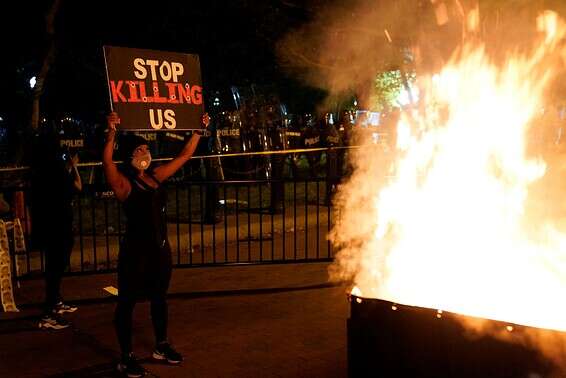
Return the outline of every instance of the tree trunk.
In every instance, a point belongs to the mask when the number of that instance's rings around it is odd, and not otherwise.
[[[36,77],[36,83],[33,89],[32,108],[31,121],[30,123],[32,130],[37,129],[39,124],[40,108],[40,100],[44,90],[44,84],[53,62],[56,54],[56,42],[54,37],[55,33],[55,19],[61,3],[61,0],[54,0],[54,1],[49,11],[46,16],[46,32],[49,45],[48,50],[44,58],[40,71]]]

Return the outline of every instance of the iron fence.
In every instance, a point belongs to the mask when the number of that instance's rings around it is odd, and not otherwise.
[[[167,210],[168,218],[168,233],[175,267],[190,267],[332,261],[333,255],[332,247],[328,239],[334,213],[331,203],[332,189],[340,179],[341,170],[329,172],[328,155],[330,148],[311,152],[319,154],[316,168],[307,167],[301,176],[294,170],[288,170],[291,174],[267,174],[265,179],[188,179],[182,176],[172,178],[166,185],[168,196]],[[82,192],[76,195],[73,205],[75,241],[70,263],[68,274],[88,274],[109,272],[116,269],[121,236],[125,233],[125,217],[120,204],[109,189],[99,183],[90,182],[87,178]],[[27,246],[24,252],[16,253],[12,251],[14,264],[18,265],[17,278],[24,279],[44,272],[44,261],[43,252],[33,246],[33,231],[29,208],[25,202],[31,189],[26,186],[3,188],[3,193],[15,206],[7,217],[13,217],[15,213],[22,223]],[[276,153],[285,157],[287,164],[296,152],[286,154]],[[83,165],[82,177],[90,175],[85,170],[88,165]],[[88,167],[100,170],[100,164],[92,164]],[[269,153],[261,159],[274,158]],[[19,196],[21,201],[14,201]]]

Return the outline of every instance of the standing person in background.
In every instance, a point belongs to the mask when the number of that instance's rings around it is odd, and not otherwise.
[[[304,138],[304,148],[320,148],[321,146],[320,128],[317,119],[310,113],[305,115],[305,128],[303,136]],[[313,153],[308,153],[306,154],[309,167],[309,173],[311,178],[316,178],[318,177],[320,162],[320,152]]]
[[[205,187],[205,209],[202,221],[206,224],[214,224],[218,223],[223,219],[217,214],[218,210],[218,184],[208,182]],[[204,158],[205,178],[208,181],[220,181],[224,180],[223,168],[219,157],[214,158]],[[221,153],[221,149],[219,139],[217,136],[217,123],[213,123],[208,127],[209,135],[207,139],[205,137],[206,155],[217,155]]]
[[[42,135],[32,163],[32,215],[34,223],[33,232],[37,241],[45,256],[45,302],[44,311],[38,326],[43,329],[60,329],[67,328],[70,324],[60,314],[77,311],[76,307],[64,303],[60,293],[61,283],[64,271],[68,267],[74,242],[73,227],[73,210],[72,205],[74,193],[82,190],[82,182],[77,168],[78,160],[78,150],[61,149],[57,139],[52,135]]]
[[[285,138],[283,121],[279,105],[273,97],[270,102],[265,105],[262,113],[263,117],[263,122],[262,126],[266,140],[266,150],[277,151],[285,149]],[[282,212],[284,208],[284,184],[283,180],[285,160],[285,156],[279,154],[269,155],[266,165],[271,171],[271,177],[267,176],[267,178],[271,178],[270,203],[270,207],[269,211],[273,214]]]
[[[326,172],[326,185],[325,206],[329,206],[331,203],[331,199],[340,181],[341,176],[340,173],[341,167],[339,167],[339,150],[332,149],[343,146],[340,136],[334,124],[332,113],[326,113],[320,124],[321,126],[321,131],[322,145],[328,149],[326,152],[326,163],[327,167]]]
[[[132,352],[132,320],[133,310],[137,301],[149,299],[151,303],[151,314],[156,344],[152,355],[155,360],[164,361],[170,364],[180,364],[184,358],[169,343],[167,337],[168,310],[166,296],[171,276],[172,265],[171,252],[167,232],[166,207],[166,192],[163,183],[183,166],[192,157],[200,139],[200,134],[195,132],[186,144],[180,154],[170,162],[156,167],[151,166],[151,156],[146,139],[135,135],[127,135],[120,143],[120,152],[124,161],[124,168],[120,171],[113,161],[116,127],[120,122],[117,113],[112,113],[107,117],[108,129],[103,154],[103,166],[107,182],[114,192],[117,199],[122,202],[127,221],[125,237],[121,244],[118,265],[118,302],[115,313],[115,327],[121,350],[121,360],[118,365],[118,370],[130,377],[142,377],[146,371],[140,366]],[[203,123],[208,126],[209,118],[206,113],[203,117]]]
[[[341,114],[338,127],[338,132],[343,147],[348,147],[351,145],[351,141],[353,132],[354,122],[354,116],[351,111],[344,110]],[[340,149],[338,152],[338,173],[340,177],[344,177],[350,173],[350,169],[348,161],[348,149]]]

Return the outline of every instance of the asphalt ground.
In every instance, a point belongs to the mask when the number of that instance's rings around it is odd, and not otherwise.
[[[151,358],[154,342],[148,303],[139,303],[134,312],[134,351],[151,377],[347,377],[346,324],[349,310],[345,288],[328,282],[327,263],[306,263],[179,269],[174,270],[169,295],[169,338],[174,347],[186,357],[181,366],[170,366],[153,362]],[[120,377],[114,368],[120,355],[112,324],[115,297],[102,289],[116,284],[115,273],[65,277],[62,289],[65,301],[78,305],[78,311],[65,316],[73,324],[67,329],[54,331],[39,330],[38,324],[44,287],[42,280],[36,279],[21,282],[21,287],[15,290],[16,303],[21,311],[17,313],[0,313],[0,377]]]

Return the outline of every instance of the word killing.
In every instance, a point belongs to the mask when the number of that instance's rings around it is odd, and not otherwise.
[[[163,96],[157,81],[152,81],[152,96],[147,95],[146,84],[144,81],[128,80],[120,80],[116,81],[110,80],[110,87],[113,103],[138,103],[142,102],[147,103],[189,104],[198,105],[202,104],[202,87],[198,85],[191,86],[187,83],[184,85],[180,83],[163,83],[166,87],[167,97]]]

